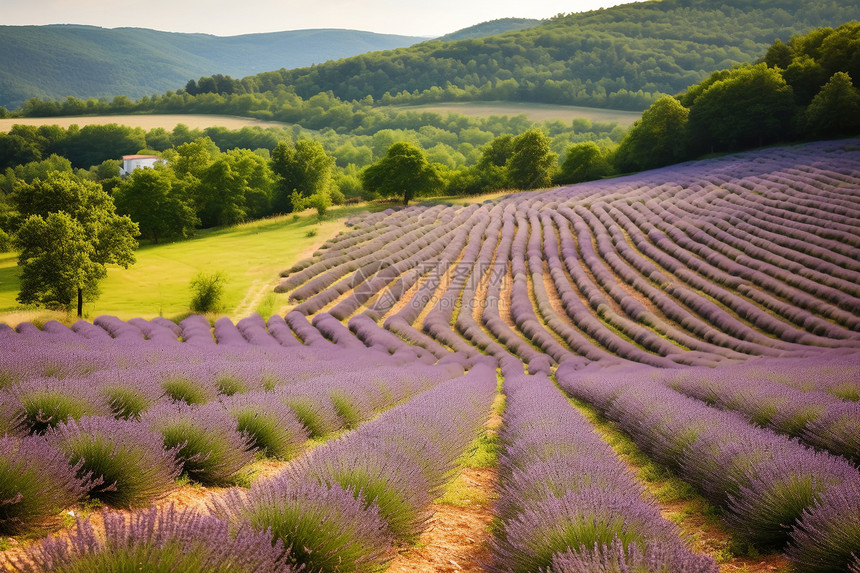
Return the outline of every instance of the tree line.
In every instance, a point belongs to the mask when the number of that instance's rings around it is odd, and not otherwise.
[[[793,37],[787,44],[780,41],[773,43],[759,63],[715,72],[706,79],[674,97],[664,96],[646,111],[611,155],[611,161],[619,171],[643,170],[670,164],[714,152],[727,152],[787,141],[841,137],[860,134],[860,22],[849,22],[835,29],[822,27],[806,35]]]

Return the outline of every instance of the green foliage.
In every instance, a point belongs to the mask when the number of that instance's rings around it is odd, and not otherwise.
[[[330,432],[334,431],[341,428],[334,427],[320,412],[319,407],[311,400],[298,397],[288,397],[284,401],[287,406],[294,412],[301,423],[307,430],[311,438],[319,438]]]
[[[273,176],[267,160],[247,149],[233,149],[221,155],[201,173],[199,185],[193,186],[191,192],[197,208],[202,225],[206,227],[236,224],[251,219],[255,219],[269,213],[272,197]]]
[[[68,173],[51,172],[44,180],[36,179],[32,183],[17,186],[12,198],[22,221],[16,235],[16,246],[20,249],[18,264],[22,267],[21,284],[18,300],[24,304],[36,304],[67,309],[71,309],[77,296],[78,316],[82,313],[81,302],[84,296],[91,299],[98,295],[98,282],[106,276],[106,264],[116,264],[125,268],[134,263],[135,238],[139,233],[137,225],[127,217],[116,215],[112,199],[98,184],[78,180]]]
[[[371,192],[390,198],[402,197],[404,204],[408,204],[411,199],[417,196],[429,195],[441,189],[442,185],[442,180],[436,167],[428,162],[422,149],[409,143],[403,142],[398,142],[389,147],[384,157],[363,171],[361,177],[364,188]]]
[[[294,145],[281,141],[271,152],[271,168],[275,176],[274,211],[282,213],[301,210],[303,205],[295,204],[292,199],[292,193],[297,193],[299,199],[306,199],[315,196],[320,197],[315,202],[314,206],[323,204],[330,191],[335,160],[328,155],[320,142],[307,139],[300,139]]]
[[[139,390],[132,386],[120,385],[105,387],[102,391],[106,397],[114,417],[124,419],[139,419],[142,412],[149,408],[153,401],[142,394]]]
[[[713,83],[693,101],[689,116],[689,135],[700,151],[741,149],[776,142],[789,135],[791,122],[794,111],[794,92],[778,71],[763,64],[732,70],[728,77]]]
[[[363,419],[361,413],[354,403],[353,399],[342,391],[331,391],[330,398],[337,414],[343,420],[345,428],[355,428]]]
[[[424,103],[435,101],[489,100],[545,102],[642,110],[662,93],[676,93],[702,78],[710,71],[759,58],[773,38],[806,32],[810,27],[824,23],[835,25],[860,16],[860,8],[844,6],[823,5],[804,0],[785,0],[764,5],[737,0],[717,4],[696,0],[689,2],[638,3],[560,17],[522,31],[456,41],[431,41],[396,51],[363,55],[306,68],[264,73],[255,76],[257,90],[275,90],[279,85],[294,86],[298,95],[305,98],[327,91],[344,100],[358,100],[370,94],[375,102]]]
[[[244,452],[235,452],[235,445],[219,434],[197,424],[189,418],[177,417],[160,423],[158,429],[164,437],[164,448],[169,449],[177,448],[177,458],[182,465],[183,470],[191,479],[204,484],[225,484],[244,465],[242,456]]]
[[[175,376],[167,379],[162,382],[161,386],[167,396],[172,400],[176,402],[183,402],[188,405],[197,404],[203,404],[208,402],[209,398],[208,394],[198,381],[182,376]]]
[[[243,408],[238,408],[231,413],[237,419],[237,431],[248,436],[251,448],[259,450],[264,453],[267,457],[284,460],[292,458],[301,450],[304,440],[304,436],[297,436],[291,432],[279,421],[277,416],[270,412],[261,412],[250,406]]]
[[[598,179],[611,174],[613,170],[609,160],[609,153],[594,142],[584,142],[570,146],[557,178],[557,182],[563,184],[571,184]]]
[[[164,460],[154,459],[151,450],[131,439],[119,439],[102,431],[94,433],[82,432],[64,438],[59,445],[69,458],[69,462],[74,465],[80,463],[78,477],[84,479],[88,475],[101,480],[89,493],[90,497],[113,507],[121,507],[142,506],[147,504],[173,487],[173,475],[163,467]]]
[[[615,152],[614,163],[621,172],[653,168],[671,164],[682,160],[689,156],[687,134],[687,127],[689,112],[675,97],[663,96],[643,113],[642,119],[634,124]]]
[[[662,97],[633,126],[614,154],[613,161],[620,170],[648,169],[694,157],[698,154],[714,151],[733,151],[792,139],[848,136],[860,132],[860,93],[847,70],[855,68],[860,58],[860,23],[850,22],[836,29],[822,28],[791,39],[788,44],[777,41],[768,50],[762,63],[714,72],[710,77],[675,98]],[[831,78],[819,89],[827,77]]]
[[[0,176],[0,190],[8,194],[13,192],[17,183],[20,182],[28,184],[32,183],[36,179],[45,179],[52,171],[72,173],[72,166],[68,159],[52,153],[48,158],[42,160],[29,162],[25,164],[7,168],[6,173]]]
[[[19,397],[23,411],[23,426],[30,434],[42,434],[61,423],[87,415],[98,415],[96,408],[86,399],[63,391],[42,389],[28,392]]]
[[[192,299],[190,305],[191,310],[198,313],[217,312],[222,306],[222,300],[226,278],[222,273],[218,272],[207,274],[203,272],[199,272],[192,280],[189,286],[192,292]]]
[[[542,188],[550,186],[557,167],[557,154],[551,151],[549,138],[541,131],[537,129],[531,129],[513,139],[510,155],[506,162],[507,179],[511,186],[518,189],[531,189]]]
[[[227,374],[229,375],[220,375],[216,381],[216,385],[218,390],[218,394],[226,396],[230,396],[243,393],[248,390],[247,386],[239,377]]]
[[[142,235],[153,240],[157,244],[160,239],[185,238],[193,234],[194,228],[200,222],[191,203],[184,193],[185,189],[177,180],[172,170],[159,167],[151,169],[136,169],[118,185],[114,193],[114,199],[119,213],[127,215],[139,225]]]
[[[853,85],[851,76],[844,72],[836,72],[814,97],[804,113],[803,120],[806,132],[812,136],[827,138],[838,137],[857,133],[860,129],[860,90]]]

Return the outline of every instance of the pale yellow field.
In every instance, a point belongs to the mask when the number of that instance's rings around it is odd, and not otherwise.
[[[477,117],[525,115],[529,120],[537,122],[559,120],[567,123],[578,118],[584,118],[594,122],[610,123],[614,122],[623,127],[628,127],[635,121],[641,118],[642,112],[637,112],[573,106],[554,105],[550,104],[505,102],[453,102],[410,106],[397,106],[396,109],[434,112],[439,113],[452,113]]]
[[[88,125],[102,125],[114,123],[134,127],[140,127],[148,131],[154,128],[160,127],[170,131],[178,124],[183,124],[192,129],[203,129],[209,127],[223,127],[233,130],[248,126],[269,127],[285,127],[289,124],[272,121],[266,121],[236,116],[191,114],[165,115],[123,115],[89,116],[35,118],[22,118],[0,119],[0,132],[8,132],[13,124],[36,125],[58,125],[65,128],[75,124],[81,127]]]
[[[558,120],[568,123],[577,118],[585,118],[593,122],[616,123],[625,128],[641,117],[641,112],[635,112],[582,107],[532,103],[492,102],[456,102],[400,107],[396,109],[460,114],[475,117],[526,115],[529,120],[537,122]],[[270,127],[285,127],[290,124],[236,116],[193,114],[172,114],[141,115],[82,116],[66,117],[0,119],[0,132],[8,132],[13,124],[36,125],[58,125],[65,128],[75,124],[81,127],[88,125],[101,125],[113,123],[150,130],[159,127],[171,131],[177,124],[183,124],[192,129],[204,129],[208,127],[223,127],[234,130],[247,126]]]

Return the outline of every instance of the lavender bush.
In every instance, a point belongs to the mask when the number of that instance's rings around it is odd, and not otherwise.
[[[164,449],[162,436],[141,422],[103,417],[83,417],[77,421],[71,420],[54,428],[48,435],[48,439],[60,449],[77,469],[79,478],[98,480],[89,490],[89,496],[115,507],[142,506],[163,495],[172,489],[180,471],[175,449]]]
[[[89,485],[77,476],[81,464],[71,465],[67,456],[41,436],[16,437],[4,436],[0,438],[0,534],[9,535],[41,525],[57,517],[60,511],[72,505],[83,497]]]
[[[220,404],[214,403],[209,405],[201,406],[167,405],[150,409],[143,418],[144,422],[162,435],[164,448],[169,449],[176,449],[176,455],[181,464],[182,472],[187,473],[190,478],[204,484],[226,484],[245,465],[252,460],[253,454],[249,441],[236,430],[236,421]]]
[[[279,541],[274,542],[269,531],[256,532],[247,527],[232,531],[229,524],[212,516],[195,513],[189,509],[178,510],[172,504],[162,509],[153,508],[133,514],[104,513],[103,517],[104,525],[104,536],[98,535],[91,522],[78,519],[76,528],[67,539],[60,537],[48,538],[28,549],[24,558],[13,564],[14,570],[24,573],[47,571],[66,573],[133,571],[181,571],[185,573],[287,573],[300,570],[286,563],[289,555]]]

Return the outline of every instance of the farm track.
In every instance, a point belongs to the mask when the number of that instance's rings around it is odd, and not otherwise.
[[[354,218],[351,230],[319,244],[282,276],[278,290],[290,297],[289,315],[265,322],[255,317],[194,330],[190,322],[171,335],[212,347],[305,346],[325,356],[374,349],[405,364],[455,363],[467,370],[482,362],[499,369],[506,378],[521,378],[523,371],[548,377],[565,369],[567,384],[586,384],[573,373],[635,366],[657,386],[675,387],[665,372],[708,372],[776,359],[794,364],[856,361],[860,355],[860,263],[860,147],[855,140],[765,150],[675,166],[638,175],[545,191],[515,194],[472,206],[415,206]],[[402,547],[389,571],[477,571],[492,558],[489,528],[495,507],[482,502],[461,507],[435,503],[432,517],[415,547]],[[720,571],[788,571],[788,560],[780,552],[757,558],[726,554],[744,537],[713,523],[700,501],[670,499],[661,503],[663,516],[678,522],[694,549],[721,557]],[[858,372],[848,370],[842,387],[829,375],[813,376],[816,391],[834,393],[815,405],[822,420],[833,410],[851,408],[853,385],[860,396]],[[460,477],[492,497],[498,478],[491,470],[463,469]],[[837,453],[852,452],[844,443],[820,445],[829,435],[796,432],[794,438]],[[197,504],[220,491],[188,489],[171,494],[182,503]],[[121,325],[104,322],[100,334],[81,325],[78,335],[121,337]],[[250,312],[264,295],[266,285],[256,285],[237,310]],[[690,383],[681,390],[701,405],[714,399]],[[661,479],[638,479],[657,498],[665,484]],[[616,447],[626,467],[638,472],[643,466]],[[731,410],[746,406],[727,397],[721,407]],[[617,423],[591,419],[597,431]],[[271,464],[267,472],[281,471],[280,464]],[[849,423],[860,423],[850,412]]]

